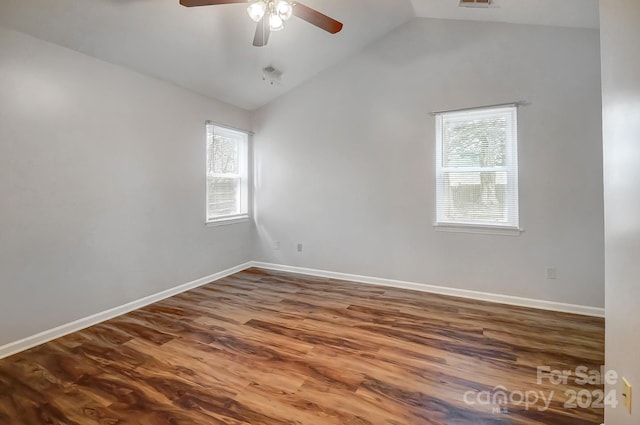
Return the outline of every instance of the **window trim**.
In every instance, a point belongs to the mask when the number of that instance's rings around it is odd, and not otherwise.
[[[491,235],[516,236],[519,236],[525,231],[521,228],[505,226],[493,226],[474,225],[442,224],[435,223],[433,226],[436,231],[440,232],[463,233]]]
[[[220,218],[208,221],[205,224],[206,227],[215,227],[234,224],[241,223],[245,223],[250,221],[250,216],[247,214],[240,214],[242,215],[230,216],[225,216],[224,218]]]
[[[518,161],[518,103],[454,110],[434,113],[436,124],[436,154],[435,175],[436,193],[434,229],[440,231],[462,233],[471,233],[505,235],[517,236],[523,232],[520,226],[519,201],[519,187],[518,176],[519,172]],[[439,221],[439,204],[444,201],[443,185],[441,183],[444,173],[460,170],[467,172],[496,171],[506,172],[509,180],[515,182],[506,189],[511,189],[511,204],[514,208],[508,210],[509,221],[516,224],[512,226],[486,220],[446,221]],[[480,116],[497,113],[501,111],[512,116],[509,124],[512,128],[509,134],[514,136],[513,140],[508,140],[506,144],[506,157],[510,159],[512,163],[504,166],[482,167],[443,167],[443,122],[446,117],[465,117]]]
[[[208,161],[209,157],[208,142],[208,137],[205,132],[206,143],[205,144],[205,168],[206,172],[205,179],[205,227],[214,227],[249,222],[251,215],[251,200],[250,187],[249,183],[251,166],[250,159],[250,138],[253,133],[248,131],[224,125],[211,121],[205,121],[205,129],[211,126],[215,135],[216,129],[234,136],[241,134],[243,135],[243,140],[240,147],[241,151],[240,172],[236,174],[227,174],[215,173],[209,176],[208,169]],[[241,188],[239,196],[242,197],[237,201],[242,205],[240,209],[247,212],[217,216],[214,218],[209,218],[209,178],[217,176],[234,177],[240,179],[240,184]]]

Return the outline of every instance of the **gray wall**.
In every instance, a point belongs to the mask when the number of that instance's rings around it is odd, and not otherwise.
[[[378,41],[348,61],[325,72],[254,114],[256,177],[257,232],[256,259],[264,261],[584,305],[602,307],[604,289],[600,63],[598,31],[489,23],[416,19]],[[526,230],[520,237],[434,232],[434,119],[428,115],[430,111],[515,101],[523,99],[532,103],[519,111],[520,195],[521,226]],[[546,280],[545,267],[557,267],[558,280]],[[296,252],[296,243],[303,243],[303,253]],[[274,249],[274,241],[280,241],[279,249]]]
[[[256,131],[257,233],[250,224],[204,228],[204,120],[209,119],[239,127],[250,127],[249,113],[19,33],[0,28],[0,314],[0,345],[216,272],[252,259],[594,306],[603,304],[603,244],[601,182],[599,55],[597,31],[468,22],[416,19],[252,116]],[[517,237],[434,232],[433,120],[428,111],[510,101],[521,99],[532,102],[520,112],[521,222],[526,232]],[[558,280],[545,280],[544,267],[557,267]],[[297,242],[305,245],[302,253],[295,252]]]
[[[211,228],[204,227],[204,123],[206,119],[241,127],[249,127],[248,113],[176,87],[0,27],[0,345],[7,343],[239,264],[250,259],[251,224]]]
[[[635,398],[632,409],[633,414],[629,415],[621,404],[617,409],[606,408],[606,423],[613,425],[637,425],[640,421],[640,365],[637,360],[640,349],[640,312],[639,308],[640,292],[640,153],[640,51],[637,44],[640,39],[640,2],[636,0],[601,0],[601,24],[604,158],[606,299],[606,368],[615,370],[635,385]],[[621,403],[622,386],[618,384],[610,388],[617,389]]]

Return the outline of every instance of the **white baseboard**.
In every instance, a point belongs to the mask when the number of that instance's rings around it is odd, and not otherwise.
[[[72,322],[57,327],[2,346],[0,346],[0,359],[4,358],[71,333],[78,331],[151,304],[189,290],[212,282],[246,269],[252,266],[252,262],[248,262],[213,274],[163,291],[128,303]]]
[[[4,358],[71,333],[81,330],[189,290],[207,284],[251,267],[256,267],[260,268],[356,282],[419,291],[498,303],[598,317],[604,317],[604,309],[595,307],[570,304],[482,292],[431,285],[419,283],[373,277],[314,269],[261,262],[251,261],[222,271],[128,303],[48,330],[5,345],[0,347],[0,359]]]
[[[251,266],[272,270],[296,273],[321,277],[337,279],[375,285],[414,290],[425,292],[505,304],[526,307],[598,317],[605,317],[604,308],[563,303],[559,302],[527,298],[454,288],[411,282],[380,278],[344,273],[299,267],[252,261]]]

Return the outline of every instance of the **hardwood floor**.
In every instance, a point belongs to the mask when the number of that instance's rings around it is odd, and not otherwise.
[[[383,424],[404,425],[601,424],[604,410],[595,408],[564,408],[567,390],[596,392],[601,386],[578,385],[572,375],[566,385],[552,385],[547,379],[537,384],[537,366],[574,371],[579,365],[598,370],[604,359],[604,324],[602,319],[521,308],[449,297],[257,269],[251,269],[0,361],[0,424],[103,424],[195,424],[266,425]],[[495,405],[481,403],[501,385],[513,401]],[[547,411],[542,401],[526,407],[518,395],[526,392],[531,402],[535,393],[553,396]]]

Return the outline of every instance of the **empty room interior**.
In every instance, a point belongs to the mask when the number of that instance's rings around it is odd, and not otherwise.
[[[640,385],[640,103],[640,1],[631,0],[302,0],[0,0],[0,425],[210,425],[639,425],[640,407],[632,388]]]

